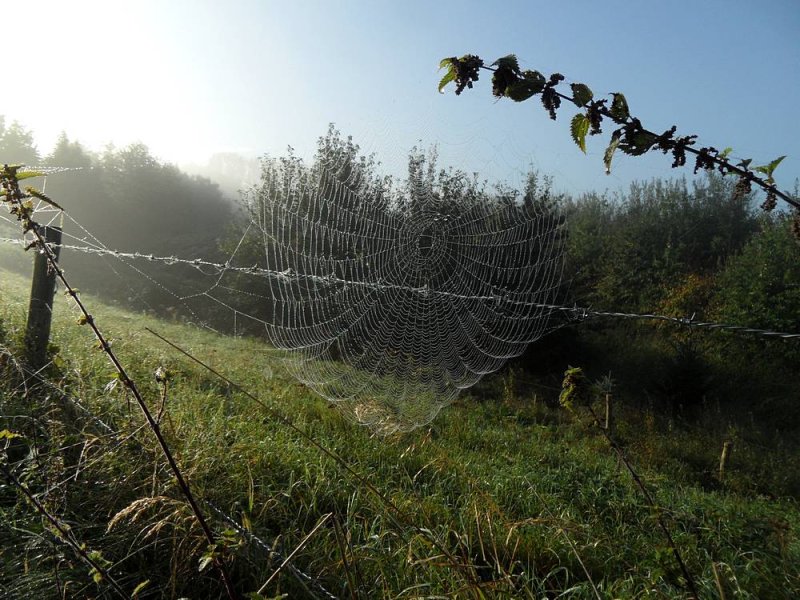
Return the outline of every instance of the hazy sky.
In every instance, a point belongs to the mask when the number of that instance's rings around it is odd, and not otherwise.
[[[800,1],[546,1],[511,2],[349,1],[101,1],[28,0],[15,4],[16,24],[3,23],[5,63],[18,66],[25,87],[2,93],[0,113],[33,129],[45,153],[61,129],[94,149],[142,140],[157,156],[172,162],[200,161],[213,152],[231,150],[253,155],[282,153],[288,144],[307,156],[330,121],[379,158],[389,171],[401,169],[410,146],[438,144],[443,163],[515,182],[530,165],[554,176],[559,188],[572,191],[623,187],[631,180],[672,174],[669,157],[617,158],[614,174],[605,176],[601,158],[609,136],[590,139],[587,158],[569,141],[568,124],[574,111],[567,107],[553,124],[537,101],[518,104],[492,99],[489,73],[463,96],[436,93],[441,57],[474,53],[489,61],[515,52],[524,67],[565,74],[568,82],[586,82],[596,94],[624,91],[632,111],[647,126],[660,131],[676,123],[681,133],[699,133],[701,144],[734,148],[734,155],[766,162],[780,154],[790,155],[778,171],[779,184],[789,189],[800,172]]]

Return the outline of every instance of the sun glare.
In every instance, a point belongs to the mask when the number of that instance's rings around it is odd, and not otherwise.
[[[25,94],[7,94],[4,100],[4,115],[34,128],[42,150],[46,153],[61,130],[96,150],[112,142],[119,147],[135,141],[144,141],[157,153],[173,157],[198,151],[195,107],[200,103],[187,97],[185,82],[192,77],[185,66],[175,63],[176,52],[168,46],[170,38],[165,24],[148,17],[141,5],[95,2],[80,3],[34,2],[26,6],[25,14],[40,16],[24,17],[26,26],[7,27],[4,36],[10,36],[13,59],[29,92]]]

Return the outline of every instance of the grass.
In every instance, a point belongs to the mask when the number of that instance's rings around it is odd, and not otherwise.
[[[618,408],[617,433],[661,507],[647,506],[601,436],[585,422],[557,408],[557,391],[524,384],[512,372],[490,378],[442,412],[428,427],[384,438],[354,424],[287,374],[280,353],[255,340],[220,336],[186,324],[165,322],[84,299],[156,413],[164,393],[153,376],[159,366],[171,372],[162,425],[181,467],[222,541],[209,550],[138,411],[114,377],[110,366],[63,296],[57,299],[52,339],[56,352],[43,382],[26,388],[14,360],[20,358],[28,281],[0,271],[0,427],[22,434],[5,450],[15,472],[80,543],[106,560],[112,577],[138,598],[226,597],[213,568],[200,569],[209,551],[227,563],[240,594],[256,592],[324,517],[330,515],[265,589],[263,597],[324,597],[320,587],[341,598],[594,598],[593,584],[602,598],[671,598],[685,596],[685,587],[653,514],[661,509],[703,597],[791,598],[800,596],[800,511],[797,506],[798,447],[755,447],[740,436],[724,484],[714,478],[722,440],[738,432],[673,423],[649,411]],[[107,582],[94,582],[87,566],[49,530],[17,491],[3,480],[0,491],[0,598],[113,597]],[[401,510],[399,516],[364,485],[253,401],[145,332],[149,326],[246,388],[344,460]],[[208,502],[241,526],[235,529]]]

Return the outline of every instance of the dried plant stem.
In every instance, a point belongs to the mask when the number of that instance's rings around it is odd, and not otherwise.
[[[725,441],[723,444],[723,449],[720,457],[719,470],[719,479],[721,482],[724,481],[727,464],[733,447],[733,441]]]

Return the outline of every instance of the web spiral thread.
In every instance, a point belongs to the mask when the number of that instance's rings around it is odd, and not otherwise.
[[[548,331],[551,310],[541,305],[552,304],[561,280],[563,264],[562,219],[556,211],[531,198],[524,199],[490,194],[460,177],[438,178],[412,161],[408,181],[401,193],[392,193],[385,182],[366,175],[365,165],[334,156],[317,160],[311,168],[292,160],[265,162],[261,186],[249,195],[249,209],[262,246],[265,266],[285,275],[267,279],[272,306],[263,324],[273,345],[293,351],[287,366],[299,380],[325,398],[343,405],[350,416],[383,432],[411,429],[428,422],[463,390],[498,368]]]

